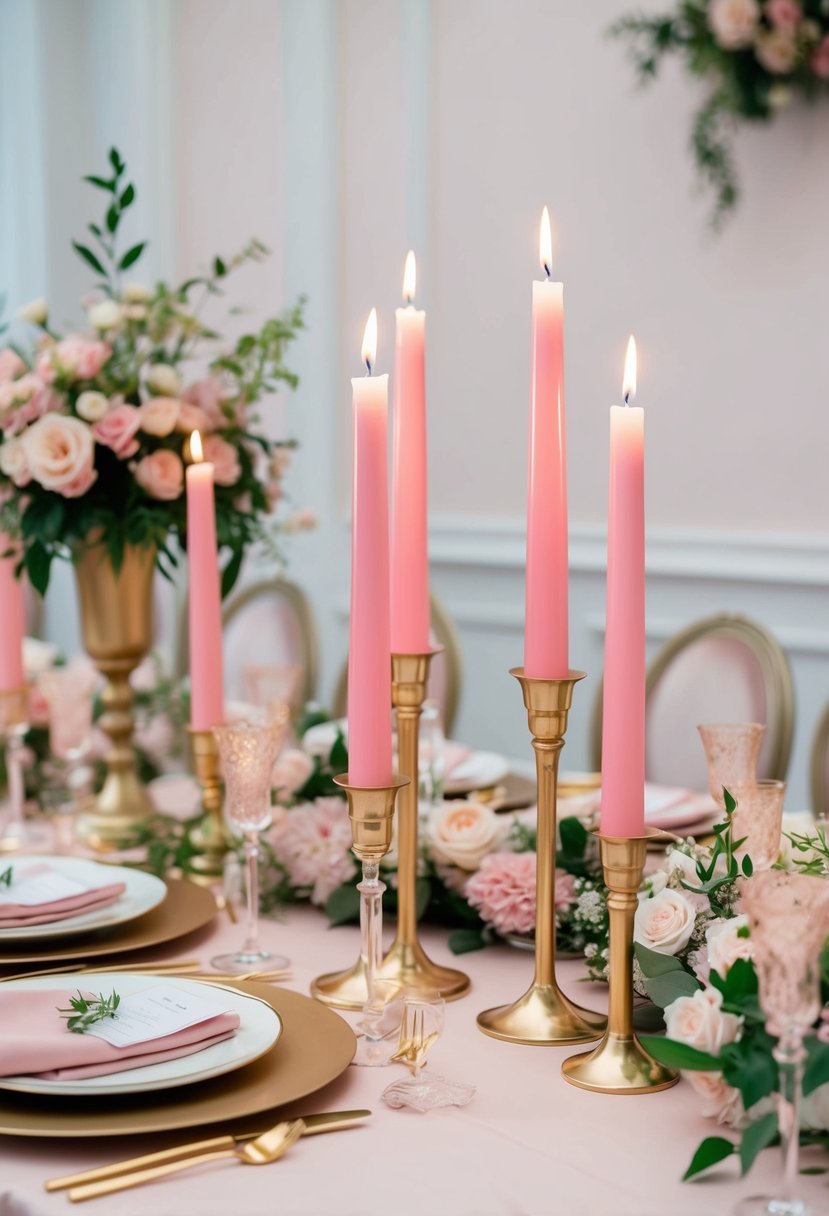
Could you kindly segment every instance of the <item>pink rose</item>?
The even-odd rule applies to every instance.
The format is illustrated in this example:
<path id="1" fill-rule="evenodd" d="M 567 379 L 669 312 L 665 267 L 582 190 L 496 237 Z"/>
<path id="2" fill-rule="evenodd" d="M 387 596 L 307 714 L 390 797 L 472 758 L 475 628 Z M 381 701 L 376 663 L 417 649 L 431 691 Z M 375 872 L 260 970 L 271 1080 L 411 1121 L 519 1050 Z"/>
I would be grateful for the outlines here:
<path id="1" fill-rule="evenodd" d="M 796 29 L 803 16 L 801 4 L 794 0 L 768 0 L 766 7 L 766 14 L 771 24 L 778 28 L 790 31 Z"/>
<path id="2" fill-rule="evenodd" d="M 667 1036 L 711 1055 L 718 1055 L 722 1047 L 738 1038 L 742 1025 L 742 1017 L 722 1011 L 722 994 L 715 988 L 698 989 L 692 996 L 679 997 L 666 1007 L 664 1013 Z"/>
<path id="3" fill-rule="evenodd" d="M 16 352 L 9 348 L 0 349 L 0 384 L 13 380 L 22 375 L 27 371 L 27 367 L 25 363 Z"/>
<path id="4" fill-rule="evenodd" d="M 710 0 L 707 19 L 716 41 L 727 50 L 735 50 L 751 45 L 759 23 L 761 14 L 758 0 Z"/>
<path id="5" fill-rule="evenodd" d="M 707 958 L 709 970 L 714 970 L 723 980 L 732 966 L 738 959 L 750 960 L 753 955 L 752 944 L 748 932 L 748 918 L 745 914 L 725 920 L 714 921 L 707 927 L 706 934 Z"/>
<path id="6" fill-rule="evenodd" d="M 196 429 L 203 435 L 213 429 L 206 413 L 198 406 L 183 400 L 180 404 L 178 417 L 175 430 L 185 433 L 191 433 Z"/>
<path id="7" fill-rule="evenodd" d="M 22 440 L 18 438 L 8 438 L 0 446 L 0 471 L 8 477 L 19 489 L 25 486 L 32 480 Z"/>
<path id="8" fill-rule="evenodd" d="M 815 75 L 823 79 L 829 79 L 829 33 L 822 40 L 814 52 L 810 60 L 810 66 Z"/>
<path id="9" fill-rule="evenodd" d="M 477 909 L 485 922 L 492 925 L 500 933 L 531 933 L 535 926 L 536 902 L 536 853 L 493 853 L 484 858 L 478 871 L 468 879 L 464 891 L 468 902 Z"/>
<path id="10" fill-rule="evenodd" d="M 71 335 L 54 344 L 47 346 L 38 358 L 36 370 L 46 383 L 52 383 L 59 371 L 76 380 L 90 380 L 97 376 L 112 354 L 112 347 L 102 340 L 89 338 L 82 335 Z"/>
<path id="11" fill-rule="evenodd" d="M 705 1072 L 684 1070 L 682 1076 L 703 1100 L 699 1110 L 704 1117 L 716 1118 L 718 1123 L 734 1126 L 741 1122 L 744 1112 L 740 1091 L 726 1083 L 720 1072 Z"/>
<path id="12" fill-rule="evenodd" d="M 281 754 L 275 763 L 272 776 L 272 786 L 278 793 L 292 795 L 304 786 L 314 770 L 314 763 L 307 753 L 299 749 L 288 749 Z"/>
<path id="13" fill-rule="evenodd" d="M 234 485 L 239 479 L 241 475 L 241 466 L 236 448 L 218 435 L 209 435 L 204 441 L 203 448 L 205 461 L 211 462 L 214 466 L 214 476 L 217 485 L 228 486 Z"/>
<path id="14" fill-rule="evenodd" d="M 175 429 L 179 415 L 180 405 L 178 399 L 165 397 L 154 397 L 140 406 L 140 427 L 145 433 L 158 437 L 166 437 Z"/>
<path id="15" fill-rule="evenodd" d="M 769 73 L 777 75 L 785 75 L 792 71 L 796 64 L 798 51 L 795 36 L 791 31 L 783 28 L 776 28 L 758 37 L 755 48 L 755 54 L 758 61 Z"/>
<path id="16" fill-rule="evenodd" d="M 179 497 L 183 488 L 184 472 L 182 462 L 177 454 L 169 450 L 161 449 L 144 457 L 135 467 L 135 478 L 139 485 L 152 497 L 162 500 L 173 500 Z"/>
<path id="17" fill-rule="evenodd" d="M 87 491 L 97 475 L 94 471 L 94 442 L 91 428 L 78 418 L 50 412 L 34 423 L 25 433 L 22 440 L 29 471 L 32 477 L 46 489 L 58 492 L 67 497 L 77 497 Z"/>
<path id="18" fill-rule="evenodd" d="M 221 383 L 214 375 L 189 385 L 182 394 L 182 400 L 190 403 L 200 408 L 208 420 L 210 429 L 219 429 L 227 425 L 228 419 L 222 407 L 223 400 Z"/>
<path id="19" fill-rule="evenodd" d="M 102 445 L 109 448 L 121 459 L 129 458 L 137 452 L 139 445 L 135 436 L 141 424 L 141 413 L 138 407 L 126 404 L 120 404 L 109 410 L 100 421 L 93 426 L 92 431 L 95 438 Z"/>

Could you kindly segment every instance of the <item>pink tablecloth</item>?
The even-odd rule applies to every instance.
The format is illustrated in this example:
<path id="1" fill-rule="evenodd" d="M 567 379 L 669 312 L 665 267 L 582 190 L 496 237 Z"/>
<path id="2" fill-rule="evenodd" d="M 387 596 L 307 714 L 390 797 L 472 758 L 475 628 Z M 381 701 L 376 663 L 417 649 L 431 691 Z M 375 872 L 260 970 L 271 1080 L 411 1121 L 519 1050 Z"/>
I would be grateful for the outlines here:
<path id="1" fill-rule="evenodd" d="M 447 1006 L 445 1035 L 433 1050 L 431 1068 L 478 1086 L 478 1094 L 468 1107 L 421 1114 L 384 1108 L 380 1092 L 400 1070 L 350 1068 L 344 1077 L 300 1106 L 296 1113 L 367 1106 L 375 1112 L 368 1127 L 299 1141 L 281 1162 L 262 1169 L 221 1162 L 135 1190 L 91 1202 L 89 1212 L 106 1216 L 441 1216 L 726 1216 L 739 1198 L 772 1187 L 779 1176 L 778 1151 L 765 1152 L 748 1180 L 740 1183 L 735 1163 L 729 1161 L 711 1178 L 688 1185 L 679 1180 L 699 1139 L 719 1129 L 698 1115 L 696 1098 L 684 1083 L 664 1093 L 632 1098 L 594 1095 L 573 1089 L 560 1078 L 559 1068 L 566 1051 L 505 1045 L 484 1036 L 476 1029 L 475 1016 L 480 1009 L 517 997 L 531 979 L 531 955 L 505 946 L 463 956 L 460 964 L 472 975 L 473 991 L 464 999 Z M 183 1136 L 85 1142 L 0 1139 L 0 1216 L 43 1216 L 73 1210 L 64 1194 L 44 1194 L 43 1179 L 197 1137 Z M 356 955 L 358 936 L 353 928 L 328 929 L 320 912 L 298 907 L 285 922 L 266 922 L 263 934 L 266 943 L 293 956 L 295 989 L 306 992 L 312 976 L 350 962 Z M 241 932 L 221 917 L 213 930 L 168 950 L 165 957 L 209 957 L 236 944 Z M 569 962 L 559 965 L 563 986 L 584 1004 L 602 1005 L 603 989 L 579 982 L 581 964 Z M 423 937 L 436 961 L 453 961 L 441 933 L 428 929 Z M 802 1189 L 814 1200 L 829 1198 L 821 1178 L 803 1178 Z"/>

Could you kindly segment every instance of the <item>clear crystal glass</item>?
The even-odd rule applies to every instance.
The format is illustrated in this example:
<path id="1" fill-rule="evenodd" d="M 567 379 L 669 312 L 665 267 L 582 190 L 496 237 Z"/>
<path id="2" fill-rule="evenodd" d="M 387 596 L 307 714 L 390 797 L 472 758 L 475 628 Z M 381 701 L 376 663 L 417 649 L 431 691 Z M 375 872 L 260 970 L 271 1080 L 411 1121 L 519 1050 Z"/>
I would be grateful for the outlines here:
<path id="1" fill-rule="evenodd" d="M 817 1018 L 820 1007 L 820 954 L 829 930 L 829 882 L 825 878 L 770 869 L 755 875 L 743 884 L 742 905 L 749 918 L 753 955 L 759 982 L 759 996 L 769 1033 L 779 1038 L 773 1054 L 779 1066 L 780 1084 L 778 1099 L 779 1126 L 783 1157 L 783 1177 L 779 1196 L 754 1196 L 737 1204 L 736 1216 L 809 1216 L 811 1209 L 797 1195 L 801 1093 L 805 1058 L 804 1036 Z"/>
<path id="2" fill-rule="evenodd" d="M 469 1102 L 476 1092 L 475 1087 L 466 1083 L 454 1081 L 433 1073 L 426 1068 L 428 1053 L 444 1029 L 445 1002 L 438 991 L 423 989 L 410 989 L 403 992 L 403 1013 L 397 1049 L 390 1059 L 407 1065 L 412 1075 L 391 1083 L 383 1092 L 383 1100 L 393 1108 L 408 1107 L 424 1113 L 432 1109 L 454 1105 L 462 1106 Z"/>
<path id="3" fill-rule="evenodd" d="M 25 744 L 25 737 L 29 729 L 28 721 L 20 720 L 19 711 L 20 707 L 15 698 L 0 694 L 0 739 L 4 741 L 7 782 L 7 795 L 0 820 L 0 853 L 21 848 L 26 844 L 29 834 L 25 818 L 25 769 L 28 757 L 28 750 Z"/>
<path id="4" fill-rule="evenodd" d="M 740 856 L 748 853 L 755 871 L 768 870 L 777 860 L 780 852 L 783 810 L 787 783 L 773 780 L 760 780 L 747 784 L 733 784 L 727 787 L 737 803 L 732 819 L 732 834 L 734 840 L 745 839 L 745 843 L 737 850 Z"/>
<path id="5" fill-rule="evenodd" d="M 419 747 L 419 808 L 421 815 L 428 816 L 434 808 L 442 803 L 443 799 L 445 764 L 445 740 L 439 704 L 435 701 L 428 700 L 423 703 L 420 722 Z"/>
<path id="6" fill-rule="evenodd" d="M 259 942 L 259 884 L 258 880 L 259 832 L 269 826 L 272 820 L 271 799 L 271 773 L 282 743 L 285 726 L 284 721 L 261 721 L 241 720 L 213 729 L 218 743 L 226 790 L 226 811 L 229 823 L 243 835 L 246 864 L 246 936 L 239 953 L 222 955 L 213 958 L 212 965 L 221 972 L 240 973 L 263 968 L 280 969 L 288 966 L 289 959 L 263 950 Z"/>
<path id="7" fill-rule="evenodd" d="M 74 845 L 74 819 L 90 793 L 92 774 L 85 764 L 92 747 L 93 708 L 94 694 L 99 678 L 95 670 L 83 663 L 74 663 L 64 667 L 53 668 L 39 675 L 38 686 L 47 704 L 50 750 L 56 761 L 54 781 L 49 783 L 46 793 L 46 801 L 53 813 L 54 841 L 56 853 L 70 853 Z"/>
<path id="8" fill-rule="evenodd" d="M 732 784 L 746 785 L 756 781 L 758 759 L 766 725 L 754 723 L 699 724 L 698 730 L 702 740 L 708 766 L 709 788 L 712 797 L 720 807 L 724 807 L 723 786 L 730 791 Z"/>

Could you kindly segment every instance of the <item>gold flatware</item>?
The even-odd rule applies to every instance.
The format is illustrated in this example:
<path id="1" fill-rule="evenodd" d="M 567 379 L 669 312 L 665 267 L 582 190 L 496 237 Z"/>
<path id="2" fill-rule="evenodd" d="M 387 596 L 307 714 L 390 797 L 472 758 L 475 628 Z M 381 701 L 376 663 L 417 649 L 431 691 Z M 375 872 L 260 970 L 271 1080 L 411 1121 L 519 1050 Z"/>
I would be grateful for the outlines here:
<path id="1" fill-rule="evenodd" d="M 47 1192 L 56 1191 L 123 1176 L 155 1166 L 191 1158 L 212 1151 L 235 1149 L 238 1145 L 254 1139 L 264 1133 L 255 1132 L 240 1136 L 227 1135 L 188 1143 L 167 1149 L 47 1181 L 44 1185 Z M 304 1127 L 303 1136 L 307 1136 L 345 1129 L 357 1126 L 371 1115 L 371 1111 L 358 1109 L 301 1116 Z"/>
<path id="2" fill-rule="evenodd" d="M 156 974 L 187 974 L 200 971 L 201 963 L 197 960 L 172 960 L 155 963 L 110 964 L 102 963 L 94 965 L 80 963 L 41 969 L 0 977 L 0 983 L 8 981 L 50 975 L 92 973 L 102 971 L 110 971 Z"/>
<path id="3" fill-rule="evenodd" d="M 69 1189 L 68 1196 L 71 1202 L 80 1202 L 148 1183 L 200 1164 L 222 1159 L 234 1159 L 246 1165 L 265 1165 L 277 1161 L 303 1133 L 304 1125 L 302 1118 L 279 1123 L 260 1136 L 239 1146 L 205 1152 L 185 1159 L 152 1167 L 114 1178 Z"/>
<path id="4" fill-rule="evenodd" d="M 421 1006 L 416 1006 L 411 1012 L 411 1016 L 405 1016 L 401 1028 L 399 1048 L 390 1058 L 394 1061 L 403 1063 L 416 1075 L 424 1065 L 427 1052 L 432 1043 L 439 1037 L 437 1032 L 425 1034 L 425 1009 Z"/>
<path id="5" fill-rule="evenodd" d="M 219 891 L 214 893 L 218 910 L 226 912 L 230 922 L 234 925 L 238 923 L 238 916 L 233 901 L 228 899 L 224 892 Z"/>

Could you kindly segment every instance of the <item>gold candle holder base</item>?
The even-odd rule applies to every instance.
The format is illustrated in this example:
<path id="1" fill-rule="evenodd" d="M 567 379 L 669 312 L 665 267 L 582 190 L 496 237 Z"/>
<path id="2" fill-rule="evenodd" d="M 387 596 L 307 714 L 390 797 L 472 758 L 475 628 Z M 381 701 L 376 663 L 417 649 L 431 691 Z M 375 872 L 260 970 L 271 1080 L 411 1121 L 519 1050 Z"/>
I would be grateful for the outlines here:
<path id="1" fill-rule="evenodd" d="M 230 837 L 223 820 L 223 786 L 218 744 L 212 730 L 196 730 L 188 727 L 188 733 L 192 766 L 201 790 L 202 820 L 193 830 L 189 839 L 198 852 L 190 862 L 192 873 L 188 876 L 201 885 L 212 885 L 223 876 L 225 857 L 231 845 Z"/>
<path id="2" fill-rule="evenodd" d="M 642 1094 L 662 1091 L 677 1083 L 680 1075 L 655 1061 L 644 1049 L 633 1032 L 633 921 L 645 863 L 648 835 L 630 838 L 609 837 L 598 834 L 605 882 L 608 888 L 610 956 L 609 961 L 609 987 L 610 1007 L 607 1031 L 598 1046 L 591 1051 L 568 1058 L 562 1066 L 562 1074 L 569 1083 L 590 1091 L 617 1094 Z"/>
<path id="3" fill-rule="evenodd" d="M 555 975 L 555 872 L 557 773 L 574 686 L 586 673 L 571 670 L 565 679 L 528 678 L 521 667 L 510 671 L 521 684 L 536 760 L 538 788 L 537 859 L 537 889 L 535 967 L 533 982 L 525 994 L 514 1003 L 487 1010 L 478 1015 L 477 1023 L 482 1032 L 500 1040 L 528 1045 L 557 1046 L 593 1041 L 601 1035 L 607 1023 L 605 1015 L 581 1007 L 567 999 L 558 986 Z"/>
<path id="4" fill-rule="evenodd" d="M 387 787 L 359 787 L 350 784 L 348 773 L 333 779 L 345 791 L 352 831 L 352 849 L 362 863 L 377 866 L 390 849 L 393 836 L 393 820 L 395 801 L 399 791 L 409 784 L 409 777 L 395 776 Z M 368 1000 L 369 980 L 369 967 L 368 950 L 377 951 L 373 963 L 379 962 L 380 940 L 364 941 L 360 957 L 355 965 L 348 969 L 319 976 L 311 983 L 311 993 L 315 998 L 328 1005 L 349 1010 L 361 1010 Z M 369 938 L 382 927 L 376 923 L 367 930 Z"/>

